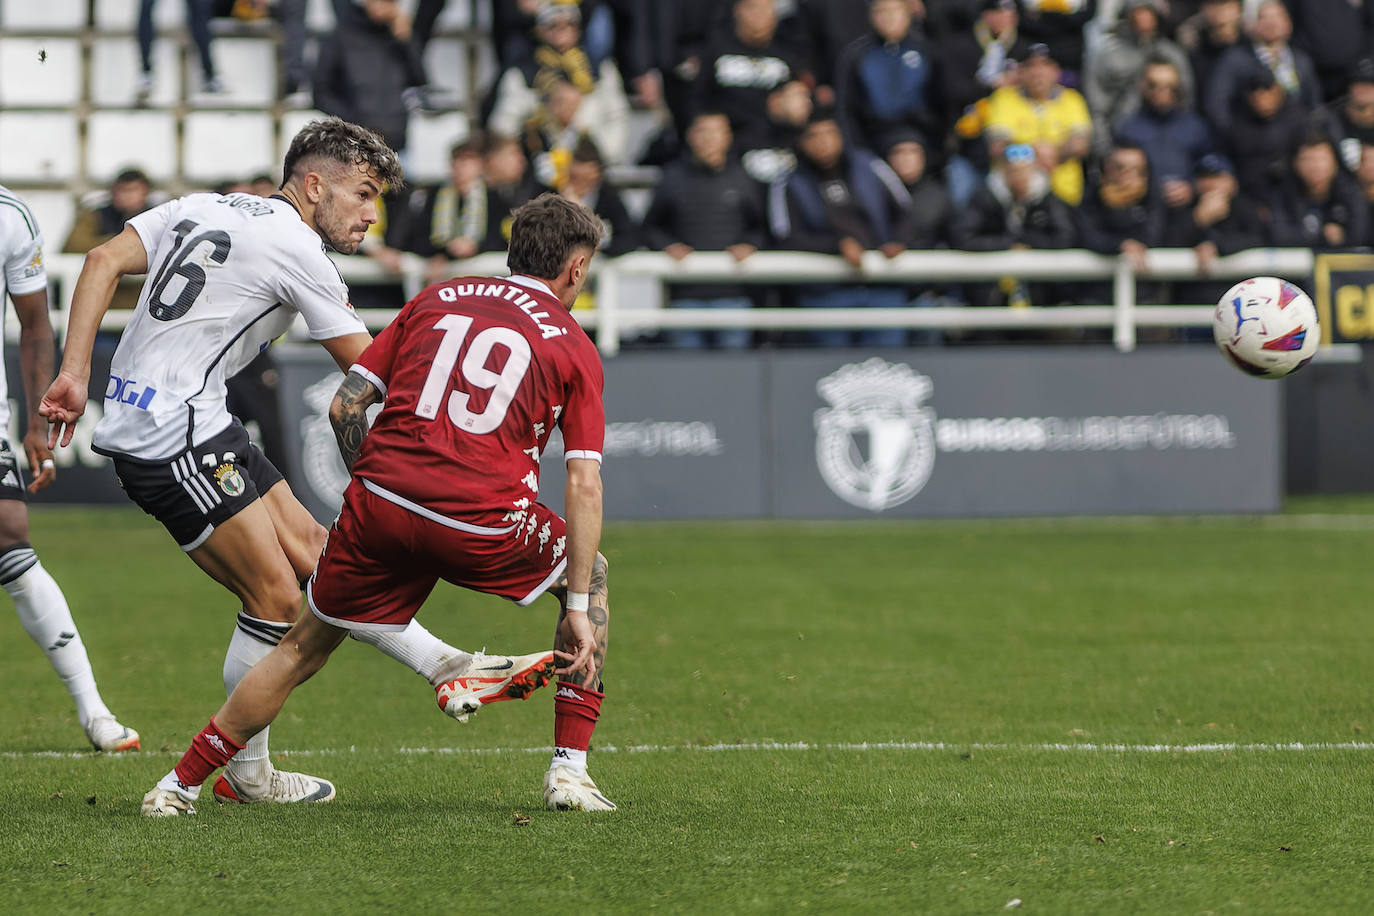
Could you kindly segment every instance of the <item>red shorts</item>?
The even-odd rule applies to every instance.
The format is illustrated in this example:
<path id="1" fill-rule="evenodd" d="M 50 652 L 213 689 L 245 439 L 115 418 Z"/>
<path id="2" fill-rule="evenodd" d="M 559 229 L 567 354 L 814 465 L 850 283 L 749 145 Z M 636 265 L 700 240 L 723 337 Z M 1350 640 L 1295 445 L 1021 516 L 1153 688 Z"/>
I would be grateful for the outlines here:
<path id="1" fill-rule="evenodd" d="M 473 530 L 461 521 L 444 518 L 415 505 L 408 509 L 378 494 L 354 479 L 346 491 L 341 513 L 330 530 L 324 551 L 306 589 L 311 610 L 325 622 L 349 629 L 402 630 L 414 617 L 440 578 L 454 585 L 511 599 L 521 605 L 528 605 L 558 579 L 566 565 L 564 519 L 536 501 L 504 525 L 514 525 L 509 532 L 491 533 L 492 529 Z"/>

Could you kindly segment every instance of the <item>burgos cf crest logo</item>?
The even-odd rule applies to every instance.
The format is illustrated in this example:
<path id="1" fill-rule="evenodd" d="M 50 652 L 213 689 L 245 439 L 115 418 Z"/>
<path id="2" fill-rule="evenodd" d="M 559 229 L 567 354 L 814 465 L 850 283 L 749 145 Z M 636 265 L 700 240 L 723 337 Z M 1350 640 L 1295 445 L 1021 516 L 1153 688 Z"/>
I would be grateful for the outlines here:
<path id="1" fill-rule="evenodd" d="M 852 505 L 878 512 L 900 505 L 915 496 L 929 480 L 935 457 L 934 410 L 921 404 L 934 390 L 930 379 L 904 364 L 891 364 L 876 356 L 862 363 L 846 365 L 817 382 L 817 391 L 830 406 L 816 411 L 816 457 L 821 476 L 836 495 Z"/>
<path id="2" fill-rule="evenodd" d="M 222 491 L 231 498 L 239 497 L 246 489 L 244 480 L 239 471 L 233 464 L 225 463 L 218 466 L 213 473 L 213 477 Z"/>

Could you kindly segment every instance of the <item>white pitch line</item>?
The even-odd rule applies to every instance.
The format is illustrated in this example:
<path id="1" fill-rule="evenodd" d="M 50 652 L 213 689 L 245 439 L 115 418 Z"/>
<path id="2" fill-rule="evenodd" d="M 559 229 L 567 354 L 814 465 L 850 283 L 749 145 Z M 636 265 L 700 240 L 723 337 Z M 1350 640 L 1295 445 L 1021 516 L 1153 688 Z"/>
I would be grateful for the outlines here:
<path id="1" fill-rule="evenodd" d="M 1197 754 L 1233 752 L 1271 752 L 1374 751 L 1374 742 L 1284 742 L 1173 744 L 1083 743 L 972 743 L 909 741 L 885 742 L 772 742 L 764 741 L 708 744 L 648 745 L 596 745 L 594 753 L 603 754 L 841 751 L 846 752 L 900 751 L 907 752 L 1059 752 L 1064 753 Z M 477 756 L 551 754 L 552 746 L 495 748 L 442 746 L 438 747 L 403 747 L 390 752 L 404 755 Z M 28 751 L 0 751 L 0 759 L 85 759 L 97 757 L 140 760 L 142 754 L 102 755 L 92 752 Z M 351 747 L 330 749 L 289 749 L 276 752 L 279 756 L 341 756 L 374 751 Z"/>

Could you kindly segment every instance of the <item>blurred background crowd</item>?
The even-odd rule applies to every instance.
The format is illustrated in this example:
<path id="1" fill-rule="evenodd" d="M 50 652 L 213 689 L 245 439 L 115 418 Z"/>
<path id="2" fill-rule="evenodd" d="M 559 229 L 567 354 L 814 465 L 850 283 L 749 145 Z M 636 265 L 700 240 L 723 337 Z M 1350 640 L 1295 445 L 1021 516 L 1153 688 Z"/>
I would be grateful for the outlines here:
<path id="1" fill-rule="evenodd" d="M 185 0 L 201 97 L 224 93 L 241 75 L 216 69 L 215 17 L 273 28 L 279 57 L 276 107 L 326 112 L 372 127 L 401 151 L 409 171 L 448 176 L 391 189 L 364 253 L 398 275 L 408 253 L 428 260 L 430 280 L 462 270 L 452 262 L 505 248 L 510 208 L 548 189 L 583 201 L 605 222 L 605 256 L 646 248 L 681 258 L 696 250 L 727 251 L 740 260 L 766 248 L 839 254 L 857 267 L 865 251 L 1083 249 L 1126 257 L 1140 268 L 1151 247 L 1191 248 L 1197 260 L 1197 282 L 1140 284 L 1141 302 L 1208 303 L 1220 290 L 1206 276 L 1216 257 L 1253 247 L 1362 248 L 1374 240 L 1374 4 L 1358 0 L 640 0 L 477 0 L 472 20 L 487 36 L 490 63 L 464 108 L 464 127 L 438 150 L 408 143 L 416 123 L 451 108 L 452 75 L 436 71 L 425 51 L 445 13 L 445 0 L 331 0 L 333 28 L 307 29 L 305 0 Z M 1027 305 L 1109 302 L 1108 284 L 994 282 L 885 286 L 854 284 L 796 289 L 692 284 L 670 285 L 669 304 L 699 307 L 798 306 Z M 152 182 L 132 162 L 106 190 L 88 195 L 64 248 L 78 252 L 118 231 L 124 219 L 160 198 Z M 153 0 L 140 0 L 135 105 L 147 105 L 155 87 Z M 810 332 L 814 343 L 898 344 L 939 338 L 900 330 Z M 749 330 L 680 331 L 660 337 L 677 346 L 743 347 L 759 340 Z M 278 177 L 267 172 L 219 187 L 270 194 Z"/>

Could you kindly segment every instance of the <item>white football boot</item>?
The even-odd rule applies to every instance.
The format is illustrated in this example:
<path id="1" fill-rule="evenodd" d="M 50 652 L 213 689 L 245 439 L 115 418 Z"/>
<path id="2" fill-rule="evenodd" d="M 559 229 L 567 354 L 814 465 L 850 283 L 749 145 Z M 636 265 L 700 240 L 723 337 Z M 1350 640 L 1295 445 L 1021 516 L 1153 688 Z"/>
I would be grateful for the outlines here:
<path id="1" fill-rule="evenodd" d="M 547 809 L 554 810 L 606 811 L 617 810 L 617 805 L 604 796 L 587 773 L 564 766 L 554 766 L 547 771 L 544 778 L 544 796 Z"/>
<path id="2" fill-rule="evenodd" d="M 469 715 L 485 704 L 505 700 L 524 699 L 553 678 L 556 665 L 554 654 L 551 650 L 517 657 L 487 655 L 482 652 L 475 653 L 455 666 L 453 670 L 441 672 L 437 677 L 440 681 L 436 689 L 436 697 L 440 709 L 459 722 L 466 722 Z"/>
<path id="3" fill-rule="evenodd" d="M 274 766 L 263 785 L 252 785 L 234 780 L 226 770 L 213 785 L 213 794 L 216 800 L 222 803 L 274 803 L 329 802 L 335 798 L 335 787 L 330 781 L 296 772 L 278 770 Z"/>
<path id="4" fill-rule="evenodd" d="M 120 724 L 112 714 L 93 718 L 85 727 L 85 731 L 92 745 L 98 750 L 106 752 L 121 752 L 140 749 L 140 738 L 137 732 Z"/>

